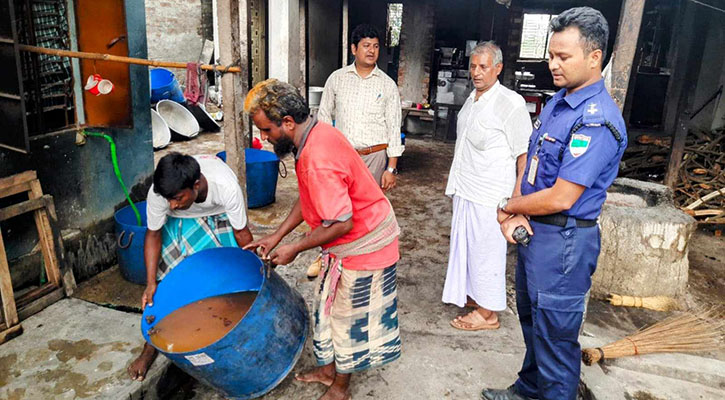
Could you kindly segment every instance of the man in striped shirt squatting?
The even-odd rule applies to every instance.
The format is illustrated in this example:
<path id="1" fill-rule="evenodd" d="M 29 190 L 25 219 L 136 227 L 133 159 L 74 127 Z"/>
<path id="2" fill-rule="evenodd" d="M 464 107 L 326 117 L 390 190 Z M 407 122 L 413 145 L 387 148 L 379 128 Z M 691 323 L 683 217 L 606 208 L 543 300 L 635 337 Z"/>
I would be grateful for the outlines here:
<path id="1" fill-rule="evenodd" d="M 307 103 L 292 85 L 272 79 L 257 84 L 246 97 L 244 108 L 261 132 L 261 138 L 272 142 L 279 156 L 295 152 L 299 196 L 288 216 L 273 234 L 246 245 L 246 249 L 260 249 L 263 257 L 278 265 L 289 265 L 300 252 L 320 246 L 323 250 L 321 270 L 316 282 L 313 343 L 314 352 L 319 368 L 296 376 L 299 381 L 321 383 L 328 387 L 321 400 L 351 399 L 350 378 L 352 373 L 379 367 L 400 357 L 400 342 L 397 311 L 396 264 L 399 258 L 398 237 L 400 231 L 391 205 L 361 159 L 339 130 L 310 116 Z M 278 246 L 283 237 L 304 221 L 312 230 L 302 239 Z"/>

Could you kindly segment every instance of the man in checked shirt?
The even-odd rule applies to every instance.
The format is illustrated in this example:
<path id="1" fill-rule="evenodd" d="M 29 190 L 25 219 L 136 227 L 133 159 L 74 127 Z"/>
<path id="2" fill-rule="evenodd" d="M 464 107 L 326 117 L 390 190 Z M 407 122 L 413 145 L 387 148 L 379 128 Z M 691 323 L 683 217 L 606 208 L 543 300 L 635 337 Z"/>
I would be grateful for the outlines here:
<path id="1" fill-rule="evenodd" d="M 400 97 L 396 83 L 376 66 L 380 45 L 380 34 L 374 26 L 364 24 L 356 27 L 351 34 L 351 51 L 355 58 L 353 63 L 332 73 L 325 84 L 317 119 L 332 125 L 335 120 L 335 125 L 352 144 L 384 191 L 391 189 L 396 185 L 397 162 L 404 150 L 400 136 L 401 116 Z"/>

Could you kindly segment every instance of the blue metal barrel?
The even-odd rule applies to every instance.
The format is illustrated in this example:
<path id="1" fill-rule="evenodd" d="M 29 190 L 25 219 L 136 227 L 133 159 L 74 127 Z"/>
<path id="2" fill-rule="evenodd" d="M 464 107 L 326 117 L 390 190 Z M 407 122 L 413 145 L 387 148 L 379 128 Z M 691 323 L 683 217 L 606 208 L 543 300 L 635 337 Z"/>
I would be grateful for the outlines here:
<path id="1" fill-rule="evenodd" d="M 246 168 L 248 208 L 257 208 L 265 206 L 275 202 L 275 197 L 279 168 L 280 160 L 274 152 L 249 148 L 245 148 L 245 158 Z M 215 154 L 226 162 L 226 151 Z"/>
<path id="2" fill-rule="evenodd" d="M 192 352 L 180 353 L 170 353 L 162 349 L 156 348 L 183 370 L 198 380 L 220 391 L 225 397 L 233 399 L 249 399 L 262 396 L 278 385 L 293 368 L 303 349 L 308 332 L 308 315 L 304 299 L 275 272 L 264 267 L 260 259 L 251 252 L 237 248 L 213 248 L 198 252 L 188 257 L 173 269 L 159 284 L 154 297 L 154 305 L 144 309 L 141 328 L 144 339 L 151 344 L 148 332 L 166 316 L 187 304 L 210 297 L 247 291 L 258 291 L 257 296 L 247 314 L 224 336 L 215 343 Z"/>
<path id="3" fill-rule="evenodd" d="M 146 272 L 143 252 L 145 236 L 147 230 L 146 201 L 135 203 L 135 204 L 141 216 L 142 226 L 137 225 L 137 220 L 134 212 L 130 205 L 123 208 L 115 213 L 114 217 L 115 221 L 115 230 L 117 241 L 117 255 L 120 272 L 125 279 L 131 282 L 139 284 L 146 284 Z"/>

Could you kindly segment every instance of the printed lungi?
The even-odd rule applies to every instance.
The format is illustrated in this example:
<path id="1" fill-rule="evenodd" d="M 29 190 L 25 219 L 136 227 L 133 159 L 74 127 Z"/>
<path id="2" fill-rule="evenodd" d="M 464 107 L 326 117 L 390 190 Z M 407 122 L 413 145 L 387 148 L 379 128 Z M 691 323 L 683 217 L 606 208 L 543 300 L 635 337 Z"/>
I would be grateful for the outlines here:
<path id="1" fill-rule="evenodd" d="M 325 365 L 335 362 L 337 372 L 346 374 L 381 366 L 400 357 L 401 352 L 397 308 L 397 298 L 396 265 L 374 271 L 350 270 L 342 268 L 341 263 L 337 263 L 335 267 L 339 268 L 340 276 L 329 315 L 325 311 L 325 303 L 330 291 L 332 274 L 328 271 L 321 271 L 317 281 L 318 288 L 315 302 L 313 346 L 318 365 Z"/>
<path id="2" fill-rule="evenodd" d="M 231 224 L 226 213 L 216 215 L 193 218 L 180 218 L 168 216 L 167 220 L 162 229 L 162 245 L 161 258 L 157 274 L 157 280 L 161 280 L 177 265 L 185 258 L 196 252 L 209 248 L 224 247 L 238 247 Z"/>

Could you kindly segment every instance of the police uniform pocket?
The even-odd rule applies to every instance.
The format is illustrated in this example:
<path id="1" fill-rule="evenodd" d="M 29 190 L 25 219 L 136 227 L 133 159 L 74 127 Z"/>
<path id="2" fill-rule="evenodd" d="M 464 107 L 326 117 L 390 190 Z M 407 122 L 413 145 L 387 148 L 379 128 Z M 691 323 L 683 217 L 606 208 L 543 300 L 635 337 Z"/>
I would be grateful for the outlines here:
<path id="1" fill-rule="evenodd" d="M 537 175 L 537 179 L 541 179 L 545 186 L 546 187 L 551 187 L 557 179 L 561 162 L 559 159 L 559 154 L 562 148 L 562 144 L 558 141 L 552 142 L 548 140 L 544 140 L 540 151 L 539 152 L 539 171 Z"/>
<path id="2" fill-rule="evenodd" d="M 537 296 L 537 303 L 538 312 L 536 318 L 536 327 L 539 334 L 545 337 L 552 338 L 576 340 L 578 336 L 586 304 L 585 299 L 587 293 L 579 294 L 561 294 L 545 292 L 539 292 Z"/>

